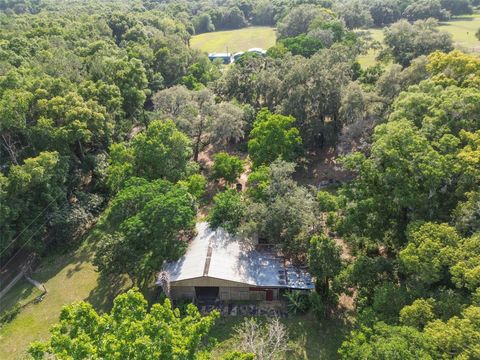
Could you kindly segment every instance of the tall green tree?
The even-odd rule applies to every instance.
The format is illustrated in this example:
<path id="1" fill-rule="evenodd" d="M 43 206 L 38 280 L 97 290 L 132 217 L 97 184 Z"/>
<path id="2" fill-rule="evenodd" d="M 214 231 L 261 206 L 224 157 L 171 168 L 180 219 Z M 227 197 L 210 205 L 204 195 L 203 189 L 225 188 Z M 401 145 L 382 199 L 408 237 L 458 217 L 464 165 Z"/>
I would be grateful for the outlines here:
<path id="1" fill-rule="evenodd" d="M 311 235 L 317 231 L 316 214 L 316 205 L 314 197 L 308 189 L 298 185 L 292 177 L 295 169 L 295 164 L 276 159 L 269 167 L 261 166 L 254 171 L 249 178 L 249 183 L 251 187 L 247 192 L 249 201 L 243 230 L 249 233 L 255 234 L 279 248 L 286 254 L 294 258 L 302 255 L 307 252 Z"/>
<path id="2" fill-rule="evenodd" d="M 142 177 L 149 180 L 160 179 L 166 179 L 172 181 L 177 181 L 188 174 L 189 161 L 192 154 L 191 143 L 187 136 L 178 130 L 172 120 L 163 121 L 157 120 L 151 122 L 146 130 L 136 135 L 129 144 L 115 144 L 110 147 L 111 159 L 111 163 L 107 171 L 109 175 L 108 181 L 111 188 L 116 191 L 122 186 L 123 182 L 131 176 L 135 176 Z"/>
<path id="3" fill-rule="evenodd" d="M 246 208 L 244 201 L 241 196 L 236 190 L 228 189 L 229 190 L 216 194 L 213 200 L 214 201 L 213 206 L 208 216 L 208 220 L 212 228 L 222 227 L 229 232 L 235 234 L 240 226 L 245 216 Z"/>
<path id="4" fill-rule="evenodd" d="M 437 29 L 437 22 L 433 19 L 426 19 L 431 16 L 427 16 L 424 20 L 419 20 L 412 24 L 405 20 L 401 20 L 394 24 L 384 30 L 385 34 L 384 41 L 394 60 L 403 66 L 408 66 L 413 59 L 421 55 L 427 55 L 437 50 L 445 52 L 453 50 L 453 46 L 452 39 L 450 34 Z"/>
<path id="5" fill-rule="evenodd" d="M 240 158 L 236 156 L 231 156 L 224 152 L 221 152 L 214 155 L 214 163 L 212 167 L 212 175 L 214 179 L 219 179 L 223 178 L 227 183 L 231 184 L 235 182 L 239 177 L 243 171 L 243 164 Z"/>
<path id="6" fill-rule="evenodd" d="M 310 272 L 316 277 L 317 281 L 316 285 L 319 292 L 326 298 L 330 289 L 330 283 L 333 278 L 340 273 L 342 265 L 340 256 L 341 252 L 339 248 L 332 239 L 329 238 L 325 235 L 322 234 L 313 236 L 310 241 L 310 245 L 308 253 L 308 263 Z"/>
<path id="7" fill-rule="evenodd" d="M 371 155 L 368 159 L 362 154 L 356 154 L 346 158 L 344 163 L 346 167 L 359 173 L 358 180 L 345 188 L 344 194 L 347 198 L 356 199 L 347 209 L 344 225 L 347 231 L 376 240 L 394 249 L 405 243 L 405 231 L 409 222 L 413 220 L 430 219 L 436 216 L 445 215 L 444 203 L 445 196 L 441 189 L 449 182 L 452 175 L 452 159 L 438 152 L 429 142 L 410 122 L 403 120 L 377 126 L 374 135 L 374 143 L 371 150 Z"/>
<path id="8" fill-rule="evenodd" d="M 193 157 L 196 162 L 199 154 L 208 144 L 213 144 L 221 147 L 226 145 L 231 142 L 239 141 L 244 135 L 245 124 L 243 111 L 240 107 L 230 103 L 224 102 L 217 104 L 215 101 L 214 95 L 209 89 L 203 89 L 196 91 L 191 91 L 183 86 L 176 86 L 160 91 L 154 95 L 153 100 L 156 109 L 161 115 L 172 119 L 180 130 L 190 137 L 193 147 Z"/>
<path id="9" fill-rule="evenodd" d="M 169 120 L 164 122 L 158 121 L 154 121 L 150 123 L 146 131 L 139 134 L 132 140 L 132 147 L 134 154 L 134 169 L 139 176 L 149 179 L 163 178 L 174 181 L 182 177 L 186 170 L 188 162 L 191 156 L 191 143 L 184 134 L 177 130 L 173 122 Z"/>
<path id="10" fill-rule="evenodd" d="M 423 283 L 428 284 L 440 281 L 445 276 L 444 269 L 452 264 L 454 256 L 453 249 L 459 245 L 460 238 L 455 229 L 445 224 L 440 224 L 426 223 L 421 225 L 415 224 L 410 225 L 408 234 L 409 242 L 407 246 L 399 253 L 399 257 L 406 270 Z"/>
<path id="11" fill-rule="evenodd" d="M 196 212 L 196 205 L 193 197 L 183 185 L 175 185 L 165 180 L 155 180 L 150 182 L 141 178 L 131 178 L 114 198 L 107 212 L 104 220 L 98 229 L 100 240 L 94 262 L 103 273 L 108 274 L 113 273 L 128 274 L 136 283 L 143 283 L 151 279 L 155 272 L 161 268 L 164 261 L 175 260 L 182 256 L 186 248 L 189 234 L 194 228 Z"/>
<path id="12" fill-rule="evenodd" d="M 161 303 L 156 303 L 148 310 L 148 303 L 139 291 L 134 289 L 116 297 L 111 313 L 101 314 L 97 313 L 91 304 L 84 302 L 76 303 L 63 307 L 58 324 L 54 325 L 51 330 L 51 337 L 48 341 L 32 343 L 28 351 L 33 359 L 43 359 L 47 357 L 66 358 L 76 360 L 87 359 L 116 359 L 120 358 L 153 360 L 154 359 L 164 359 L 193 360 L 202 358 L 202 342 L 209 332 L 219 314 L 215 311 L 203 317 L 194 305 L 190 304 L 182 315 L 178 309 L 174 309 L 168 299 Z"/>
<path id="13" fill-rule="evenodd" d="M 68 170 L 68 164 L 65 158 L 60 156 L 57 152 L 42 152 L 36 157 L 26 159 L 22 165 L 15 165 L 10 168 L 7 177 L 0 175 L 0 195 L 2 199 L 2 213 L 6 216 L 2 218 L 0 227 L 2 231 L 0 246 L 1 256 L 6 256 L 13 253 L 19 247 L 40 252 L 45 248 L 45 236 L 49 227 L 52 214 L 60 210 L 67 205 L 67 186 L 66 181 Z"/>
<path id="14" fill-rule="evenodd" d="M 294 117 L 288 117 L 281 115 L 272 114 L 268 110 L 264 109 L 258 114 L 251 132 L 250 133 L 250 139 L 248 143 L 249 154 L 255 167 L 264 164 L 269 164 L 279 158 L 288 161 L 294 161 L 300 153 L 302 141 L 298 129 L 293 126 L 295 121 Z"/>

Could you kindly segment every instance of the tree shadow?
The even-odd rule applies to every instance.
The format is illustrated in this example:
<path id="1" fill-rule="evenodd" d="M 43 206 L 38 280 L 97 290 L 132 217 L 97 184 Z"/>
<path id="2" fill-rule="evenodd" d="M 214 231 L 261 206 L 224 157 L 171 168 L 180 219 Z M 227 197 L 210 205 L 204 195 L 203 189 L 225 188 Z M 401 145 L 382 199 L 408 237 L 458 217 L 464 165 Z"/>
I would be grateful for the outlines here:
<path id="1" fill-rule="evenodd" d="M 235 331 L 235 327 L 239 325 L 244 319 L 244 317 L 232 317 L 226 316 L 228 317 L 221 317 L 216 320 L 214 326 L 209 334 L 209 339 L 215 339 L 219 342 L 225 341 L 229 339 L 233 336 Z"/>
<path id="2" fill-rule="evenodd" d="M 41 294 L 34 286 L 29 283 L 24 279 L 21 279 L 18 283 L 13 286 L 10 290 L 0 301 L 0 314 L 12 308 L 17 305 L 22 306 L 27 303 L 37 295 Z"/>
<path id="3" fill-rule="evenodd" d="M 291 339 L 299 348 L 292 348 L 292 351 L 287 355 L 287 359 L 307 359 L 311 360 L 315 359 L 339 359 L 338 350 L 342 343 L 350 331 L 350 325 L 342 319 L 327 319 L 319 321 L 308 315 L 302 316 L 295 316 L 284 319 L 288 328 Z"/>
<path id="4" fill-rule="evenodd" d="M 55 276 L 67 266 L 72 266 L 67 271 L 66 275 L 69 279 L 76 273 L 82 270 L 85 264 L 91 260 L 91 252 L 87 246 L 82 245 L 75 249 L 70 249 L 70 251 L 63 253 L 53 253 L 46 257 L 44 257 L 38 267 L 33 271 L 32 277 L 38 281 L 45 283 L 50 279 Z"/>
<path id="5" fill-rule="evenodd" d="M 94 308 L 100 311 L 106 312 L 110 311 L 113 305 L 113 301 L 115 297 L 131 288 L 132 284 L 128 277 L 120 275 L 100 275 L 98 282 L 96 287 L 90 291 L 90 293 L 86 299 L 90 303 L 94 306 Z"/>

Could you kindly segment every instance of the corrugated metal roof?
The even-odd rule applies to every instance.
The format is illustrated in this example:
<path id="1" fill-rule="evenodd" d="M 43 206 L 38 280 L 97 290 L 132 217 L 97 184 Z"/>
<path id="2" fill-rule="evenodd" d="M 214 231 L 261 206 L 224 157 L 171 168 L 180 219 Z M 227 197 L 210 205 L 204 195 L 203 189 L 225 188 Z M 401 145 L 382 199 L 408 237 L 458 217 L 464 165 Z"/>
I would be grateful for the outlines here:
<path id="1" fill-rule="evenodd" d="M 237 282 L 260 287 L 279 287 L 303 289 L 314 289 L 310 275 L 303 270 L 290 266 L 285 266 L 283 259 L 272 253 L 257 251 L 245 240 L 229 234 L 221 228 L 214 230 L 209 227 L 207 222 L 197 223 L 197 235 L 190 243 L 185 255 L 177 261 L 166 264 L 163 270 L 168 271 L 171 282 L 204 277 L 208 277 Z"/>

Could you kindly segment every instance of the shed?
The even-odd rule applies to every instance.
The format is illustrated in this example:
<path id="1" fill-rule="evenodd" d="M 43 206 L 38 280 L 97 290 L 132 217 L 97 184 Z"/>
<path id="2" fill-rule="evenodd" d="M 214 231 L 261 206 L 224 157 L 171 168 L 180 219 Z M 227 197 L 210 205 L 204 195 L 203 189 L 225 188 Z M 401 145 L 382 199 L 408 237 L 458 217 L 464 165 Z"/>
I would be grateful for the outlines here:
<path id="1" fill-rule="evenodd" d="M 233 236 L 221 228 L 215 230 L 210 228 L 207 222 L 197 223 L 197 235 L 191 242 L 184 256 L 176 261 L 165 264 L 163 272 L 168 274 L 171 297 L 176 300 L 181 299 L 187 299 L 192 301 L 237 300 L 278 300 L 282 289 L 289 289 L 310 290 L 315 288 L 311 276 L 303 269 L 287 264 L 284 258 L 271 251 L 258 250 L 250 241 L 237 236 Z M 161 284 L 160 279 L 157 284 Z"/>
<path id="2" fill-rule="evenodd" d="M 209 53 L 208 56 L 209 60 L 213 61 L 219 59 L 225 64 L 227 65 L 232 63 L 233 61 L 233 57 L 231 53 Z"/>
<path id="3" fill-rule="evenodd" d="M 267 51 L 261 48 L 251 48 L 248 51 L 249 53 L 253 53 L 259 55 L 266 55 Z"/>

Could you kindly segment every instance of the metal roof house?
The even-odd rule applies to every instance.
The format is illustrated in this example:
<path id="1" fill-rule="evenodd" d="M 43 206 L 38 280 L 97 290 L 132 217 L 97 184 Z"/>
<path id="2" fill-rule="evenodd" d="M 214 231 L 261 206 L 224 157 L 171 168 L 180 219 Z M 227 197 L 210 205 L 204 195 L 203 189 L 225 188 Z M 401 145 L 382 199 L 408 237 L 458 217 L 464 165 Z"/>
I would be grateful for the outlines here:
<path id="1" fill-rule="evenodd" d="M 208 54 L 208 58 L 212 61 L 219 59 L 225 64 L 227 65 L 232 63 L 236 61 L 240 58 L 246 53 L 257 54 L 255 55 L 265 56 L 267 52 L 261 48 L 251 48 L 245 52 L 241 51 L 233 54 L 227 52 L 225 53 L 212 53 Z"/>
<path id="2" fill-rule="evenodd" d="M 168 274 L 170 289 L 170 295 L 174 300 L 181 299 L 186 299 L 194 301 L 210 300 L 275 300 L 279 298 L 282 289 L 291 289 L 310 290 L 315 288 L 310 275 L 305 271 L 287 264 L 285 260 L 272 252 L 258 250 L 249 242 L 236 236 L 232 236 L 222 229 L 212 230 L 207 223 L 197 223 L 197 235 L 189 245 L 185 255 L 177 261 L 165 264 L 163 272 Z"/>
<path id="3" fill-rule="evenodd" d="M 237 52 L 233 54 L 233 58 L 235 62 L 236 61 L 246 53 L 242 51 L 239 52 Z"/>
<path id="4" fill-rule="evenodd" d="M 247 51 L 250 53 L 254 53 L 260 55 L 266 55 L 267 51 L 261 48 L 251 48 Z"/>
<path id="5" fill-rule="evenodd" d="M 209 53 L 208 56 L 209 60 L 212 61 L 219 59 L 226 65 L 231 64 L 233 61 L 233 57 L 231 53 Z"/>

